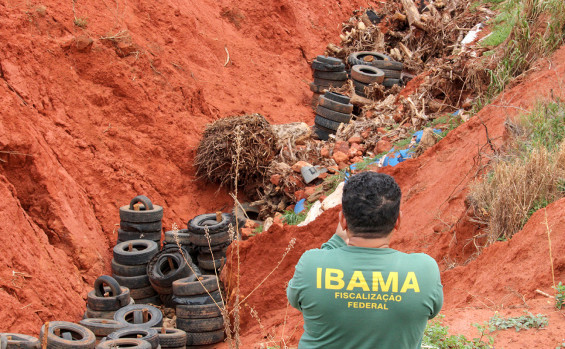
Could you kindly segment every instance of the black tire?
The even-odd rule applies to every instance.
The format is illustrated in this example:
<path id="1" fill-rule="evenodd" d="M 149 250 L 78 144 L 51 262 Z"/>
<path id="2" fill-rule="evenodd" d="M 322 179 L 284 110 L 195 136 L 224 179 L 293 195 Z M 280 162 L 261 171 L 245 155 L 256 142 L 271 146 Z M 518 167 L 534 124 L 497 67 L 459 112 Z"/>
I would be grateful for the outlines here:
<path id="1" fill-rule="evenodd" d="M 329 80 L 317 78 L 314 78 L 314 82 L 313 83 L 318 86 L 325 87 L 333 87 L 338 88 L 342 86 L 346 83 L 346 80 Z"/>
<path id="2" fill-rule="evenodd" d="M 239 222 L 238 224 L 239 228 L 244 226 L 248 218 L 255 223 L 262 226 L 263 222 L 259 218 L 260 211 L 258 207 L 250 205 L 250 203 L 245 202 L 240 204 L 241 206 L 237 204 L 233 207 L 232 214 L 235 222 L 236 217 Z"/>
<path id="3" fill-rule="evenodd" d="M 184 347 L 186 344 L 186 336 L 187 338 L 186 332 L 180 329 L 172 328 L 165 328 L 165 334 L 162 327 L 154 327 L 158 334 L 159 339 L 159 343 L 162 348 L 173 348 Z"/>
<path id="4" fill-rule="evenodd" d="M 401 71 L 400 70 L 396 70 L 384 69 L 384 68 L 380 70 L 382 70 L 384 74 L 384 79 L 400 79 L 401 75 Z"/>
<path id="5" fill-rule="evenodd" d="M 347 80 L 348 76 L 346 72 L 345 71 L 335 72 L 326 72 L 324 71 L 314 70 L 313 74 L 313 78 L 323 79 L 330 80 L 344 81 Z"/>
<path id="6" fill-rule="evenodd" d="M 123 241 L 138 240 L 140 239 L 153 240 L 153 241 L 162 239 L 161 238 L 161 231 L 156 231 L 140 233 L 138 232 L 125 231 L 121 229 L 118 229 L 118 240 Z"/>
<path id="7" fill-rule="evenodd" d="M 229 226 L 233 221 L 231 214 L 226 213 L 222 213 L 222 222 L 216 222 L 216 213 L 211 213 L 209 214 L 202 214 L 195 217 L 188 222 L 187 227 L 188 232 L 192 235 L 204 235 L 207 229 L 209 234 L 213 234 L 223 232 L 228 232 Z"/>
<path id="8" fill-rule="evenodd" d="M 145 233 L 149 232 L 162 231 L 162 221 L 151 222 L 141 223 L 135 223 L 123 221 L 120 221 L 120 229 L 124 231 L 132 232 Z"/>
<path id="9" fill-rule="evenodd" d="M 318 115 L 316 115 L 315 118 L 315 124 L 327 128 L 325 129 L 330 129 L 335 131 L 339 128 L 340 122 L 332 121 Z"/>
<path id="10" fill-rule="evenodd" d="M 368 84 L 373 83 L 382 83 L 385 78 L 385 73 L 380 69 L 375 67 L 364 65 L 357 65 L 352 67 L 351 72 L 351 79 Z"/>
<path id="11" fill-rule="evenodd" d="M 167 243 L 176 243 L 175 237 L 175 235 L 178 240 L 178 242 L 182 245 L 186 245 L 190 243 L 189 238 L 190 234 L 187 229 L 184 229 L 180 230 L 176 231 L 178 232 L 170 231 L 166 231 L 164 235 L 165 235 L 165 237 L 164 241 Z"/>
<path id="12" fill-rule="evenodd" d="M 172 284 L 174 281 L 191 275 L 192 271 L 181 254 L 178 252 L 168 252 L 172 250 L 164 250 L 156 255 L 150 262 L 147 267 L 147 272 L 150 283 L 155 288 L 168 288 L 171 290 L 167 293 L 172 293 Z"/>
<path id="13" fill-rule="evenodd" d="M 327 89 L 327 87 L 324 87 L 313 84 L 315 83 L 310 83 L 309 86 L 311 91 L 317 94 L 324 94 Z"/>
<path id="14" fill-rule="evenodd" d="M 202 253 L 198 255 L 197 260 L 199 268 L 207 270 L 217 270 L 224 266 L 226 259 L 225 254 L 220 253 L 214 254 L 214 260 L 211 254 Z"/>
<path id="15" fill-rule="evenodd" d="M 312 69 L 315 70 L 330 72 L 336 72 L 343 71 L 345 70 L 345 66 L 343 63 L 336 65 L 327 64 L 314 60 L 312 64 Z"/>
<path id="16" fill-rule="evenodd" d="M 227 231 L 225 232 L 217 233 L 213 234 L 209 234 L 210 243 L 208 241 L 208 237 L 205 235 L 191 234 L 190 239 L 191 243 L 197 246 L 202 246 L 206 247 L 209 245 L 214 246 L 230 242 L 231 238 L 229 233 Z"/>
<path id="17" fill-rule="evenodd" d="M 81 325 L 69 322 L 61 321 L 50 321 L 47 333 L 47 348 L 52 349 L 59 349 L 94 348 L 96 340 L 94 333 L 87 328 Z M 42 325 L 40 333 L 40 338 L 44 338 L 45 332 L 45 325 Z M 55 332 L 60 334 L 56 336 Z M 70 336 L 66 335 L 68 332 Z"/>
<path id="18" fill-rule="evenodd" d="M 195 318 L 191 319 L 185 319 L 177 317 L 176 322 L 177 328 L 184 330 L 188 333 L 201 332 L 208 332 L 218 330 L 224 328 L 224 321 L 223 317 L 219 317 L 198 319 Z"/>
<path id="19" fill-rule="evenodd" d="M 106 275 L 102 275 L 95 280 L 94 285 L 94 291 L 95 295 L 102 298 L 107 291 L 104 286 L 104 284 L 108 286 L 110 290 L 109 292 L 109 296 L 117 296 L 121 294 L 122 290 L 118 282 L 113 277 Z"/>
<path id="20" fill-rule="evenodd" d="M 344 104 L 346 104 L 346 105 L 350 103 L 350 97 L 347 96 L 336 92 L 328 92 L 324 94 L 324 98 L 328 100 L 333 101 Z"/>
<path id="21" fill-rule="evenodd" d="M 324 107 L 322 106 L 318 106 L 316 110 L 316 114 L 325 118 L 326 119 L 334 121 L 341 123 L 349 123 L 351 119 L 351 114 L 347 114 L 338 112 Z"/>
<path id="22" fill-rule="evenodd" d="M 129 304 L 131 296 L 129 288 L 125 287 L 121 287 L 122 291 L 120 295 L 111 297 L 100 297 L 96 295 L 94 290 L 90 291 L 87 295 L 87 306 L 91 309 L 97 311 L 114 311 L 120 308 Z M 109 290 L 108 286 L 104 290 Z"/>
<path id="23" fill-rule="evenodd" d="M 228 242 L 221 244 L 217 245 L 205 246 L 198 246 L 197 251 L 197 252 L 210 254 L 212 253 L 221 252 L 225 255 L 226 252 L 228 247 L 231 243 L 232 242 Z"/>
<path id="24" fill-rule="evenodd" d="M 108 340 L 100 342 L 96 347 L 96 349 L 115 349 L 119 348 L 138 349 L 152 349 L 151 344 L 146 341 L 140 339 L 134 338 L 121 338 L 123 339 L 112 340 Z"/>
<path id="25" fill-rule="evenodd" d="M 159 295 L 155 295 L 150 297 L 138 299 L 136 300 L 136 304 L 149 304 L 155 306 L 159 306 L 163 303 L 162 302 Z"/>
<path id="26" fill-rule="evenodd" d="M 321 95 L 319 99 L 318 107 L 323 107 L 333 111 L 349 115 L 353 110 L 353 105 L 348 103 L 349 104 L 345 104 L 328 99 L 323 95 Z"/>
<path id="27" fill-rule="evenodd" d="M 325 64 L 336 65 L 342 64 L 343 62 L 341 59 L 329 56 L 319 55 L 318 55 L 315 60 L 317 61 Z"/>
<path id="28" fill-rule="evenodd" d="M 387 87 L 391 87 L 395 85 L 401 85 L 401 80 L 397 79 L 385 79 L 384 83 L 383 81 L 383 86 Z"/>
<path id="29" fill-rule="evenodd" d="M 224 306 L 224 302 L 217 302 L 217 303 L 198 305 L 176 305 L 176 314 L 177 318 L 189 319 L 196 318 L 209 318 L 222 316 L 221 311 Z"/>
<path id="30" fill-rule="evenodd" d="M 151 328 L 131 327 L 132 326 L 120 329 L 108 335 L 108 340 L 113 340 L 123 338 L 136 338 L 144 340 L 151 344 L 152 349 L 156 349 L 159 344 L 159 338 L 158 333 L 155 329 Z"/>
<path id="31" fill-rule="evenodd" d="M 211 294 L 204 294 L 189 296 L 183 296 L 181 297 L 177 296 L 173 296 L 172 301 L 176 306 L 181 305 L 195 305 L 212 304 L 222 302 L 222 296 L 219 289 L 215 291 L 209 293 Z"/>
<path id="32" fill-rule="evenodd" d="M 6 339 L 7 349 L 41 349 L 41 344 L 38 338 L 28 335 L 16 333 L 0 333 L 1 337 Z"/>
<path id="33" fill-rule="evenodd" d="M 180 297 L 191 296 L 195 295 L 206 294 L 206 290 L 209 292 L 213 292 L 219 289 L 218 280 L 216 276 L 208 275 L 203 275 L 199 277 L 198 276 L 199 282 L 196 275 L 192 275 L 188 277 L 174 281 L 172 286 L 174 295 Z"/>
<path id="34" fill-rule="evenodd" d="M 225 334 L 223 329 L 215 331 L 207 332 L 203 332 L 187 333 L 187 346 L 206 345 L 218 343 L 223 341 L 225 337 Z"/>
<path id="35" fill-rule="evenodd" d="M 139 300 L 152 297 L 156 295 L 157 293 L 153 287 L 151 286 L 147 286 L 147 287 L 136 289 L 130 289 L 130 293 L 131 297 L 132 298 L 136 300 L 136 303 L 138 303 L 138 299 Z"/>
<path id="36" fill-rule="evenodd" d="M 112 258 L 111 265 L 112 273 L 116 275 L 125 276 L 133 276 L 146 275 L 146 264 L 134 265 L 126 265 L 118 263 Z"/>
<path id="37" fill-rule="evenodd" d="M 150 285 L 151 285 L 149 278 L 147 274 L 143 275 L 127 277 L 128 276 L 121 276 L 114 274 L 113 276 L 120 285 L 124 287 L 132 288 L 136 289 L 146 287 Z"/>
<path id="38" fill-rule="evenodd" d="M 119 322 L 128 326 L 151 327 L 157 327 L 162 325 L 163 315 L 161 311 L 157 308 L 150 305 L 140 304 L 135 304 L 133 305 L 129 305 L 118 310 L 114 315 L 114 320 Z M 136 314 L 142 314 L 143 309 L 147 309 L 148 313 L 148 322 L 143 322 L 143 319 L 139 320 L 139 316 Z"/>
<path id="39" fill-rule="evenodd" d="M 113 255 L 116 262 L 125 265 L 139 265 L 148 263 L 154 255 L 158 252 L 159 248 L 158 244 L 156 242 L 149 240 L 133 240 L 120 243 L 115 246 L 113 250 Z M 132 251 L 129 251 L 129 245 L 132 244 Z"/>
<path id="40" fill-rule="evenodd" d="M 317 137 L 318 139 L 323 140 L 325 141 L 329 139 L 330 134 L 334 134 L 336 132 L 334 131 L 326 130 L 322 129 L 317 125 L 313 127 L 313 131 Z"/>
<path id="41" fill-rule="evenodd" d="M 115 331 L 125 327 L 126 325 L 120 323 L 112 319 L 88 318 L 86 319 L 82 319 L 79 324 L 87 328 L 93 332 L 97 337 L 106 337 L 111 333 Z"/>
<path id="42" fill-rule="evenodd" d="M 399 62 L 392 60 L 389 56 L 376 52 L 365 51 L 361 51 L 350 54 L 347 60 L 350 66 L 361 65 L 369 65 L 381 69 L 397 70 L 401 71 L 403 68 L 403 64 Z M 373 61 L 368 61 L 363 59 L 367 56 L 373 56 Z"/>
<path id="43" fill-rule="evenodd" d="M 114 317 L 115 311 L 100 311 L 94 310 L 87 306 L 86 309 L 84 317 L 86 319 L 94 318 L 101 319 L 113 319 Z"/>
<path id="44" fill-rule="evenodd" d="M 163 208 L 157 205 L 153 205 L 150 199 L 143 195 L 140 195 L 135 197 L 131 200 L 129 205 L 122 206 L 119 209 L 120 220 L 129 222 L 134 223 L 141 223 L 154 222 L 161 221 L 163 216 Z M 134 205 L 138 203 L 142 203 L 144 205 L 138 211 L 134 210 Z"/>

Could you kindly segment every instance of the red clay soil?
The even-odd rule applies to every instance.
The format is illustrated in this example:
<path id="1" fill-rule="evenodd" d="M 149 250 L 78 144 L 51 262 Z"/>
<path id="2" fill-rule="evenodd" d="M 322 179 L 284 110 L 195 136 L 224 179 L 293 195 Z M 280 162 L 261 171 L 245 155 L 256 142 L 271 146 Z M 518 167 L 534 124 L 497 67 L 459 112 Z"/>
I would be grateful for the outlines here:
<path id="1" fill-rule="evenodd" d="M 565 48 L 562 48 L 515 87 L 506 92 L 469 121 L 458 128 L 418 158 L 381 170 L 395 177 L 403 191 L 401 228 L 393 234 L 392 247 L 405 252 L 425 252 L 434 257 L 441 267 L 445 301 L 442 313 L 446 315 L 443 323 L 451 326 L 451 333 L 464 334 L 471 338 L 480 336 L 472 324 L 487 321 L 498 311 L 501 316 L 522 316 L 525 311 L 544 314 L 549 317 L 549 327 L 542 330 L 517 331 L 511 330 L 494 332 L 495 347 L 516 348 L 553 348 L 563 341 L 565 330 L 565 311 L 558 312 L 553 306 L 554 302 L 535 292 L 537 288 L 553 295 L 551 261 L 554 268 L 555 282 L 565 281 L 565 257 L 562 252 L 565 248 L 565 219 L 562 213 L 565 209 L 565 198 L 534 214 L 524 228 L 509 241 L 496 243 L 485 249 L 478 256 L 472 238 L 481 232 L 469 221 L 465 200 L 468 184 L 476 176 L 479 151 L 483 158 L 492 154 L 485 131 L 495 147 L 502 144 L 505 120 L 531 108 L 538 101 L 553 96 L 565 96 L 562 84 L 565 73 Z M 241 243 L 240 252 L 241 296 L 246 297 L 241 321 L 244 347 L 261 347 L 261 343 L 296 345 L 302 333 L 302 319 L 299 312 L 288 307 L 285 294 L 285 284 L 293 275 L 294 267 L 304 250 L 318 247 L 332 235 L 337 223 L 337 208 L 325 213 L 307 227 L 274 226 L 268 231 Z M 280 261 L 291 238 L 296 240 L 295 246 L 276 269 L 268 276 Z M 234 277 L 237 264 L 232 261 L 225 272 Z M 262 324 L 249 314 L 249 307 L 256 310 Z M 551 234 L 552 256 L 550 260 L 548 242 L 548 228 Z"/>
<path id="2" fill-rule="evenodd" d="M 168 231 L 174 221 L 182 227 L 188 219 L 198 214 L 220 210 L 231 211 L 231 201 L 228 193 L 195 178 L 192 163 L 195 148 L 206 124 L 226 115 L 260 112 L 273 124 L 300 121 L 313 122 L 308 83 L 312 78 L 308 60 L 323 52 L 326 44 L 337 39 L 339 32 L 338 24 L 363 2 L 285 1 L 230 1 L 202 2 L 169 0 L 97 1 L 26 1 L 0 0 L 0 193 L 2 226 L 0 232 L 2 251 L 0 255 L 0 331 L 20 332 L 37 335 L 42 322 L 53 320 L 79 321 L 84 311 L 86 295 L 98 275 L 110 273 L 111 249 L 115 242 L 119 208 L 137 194 L 146 194 L 156 204 L 164 206 L 164 226 Z"/>

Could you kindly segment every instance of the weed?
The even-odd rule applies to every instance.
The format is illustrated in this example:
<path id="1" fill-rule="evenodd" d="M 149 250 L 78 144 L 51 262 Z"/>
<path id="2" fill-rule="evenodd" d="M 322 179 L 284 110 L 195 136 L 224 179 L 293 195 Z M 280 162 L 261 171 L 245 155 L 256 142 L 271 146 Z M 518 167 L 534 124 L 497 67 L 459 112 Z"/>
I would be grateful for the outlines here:
<path id="1" fill-rule="evenodd" d="M 307 204 L 305 208 L 302 212 L 298 213 L 296 213 L 292 210 L 285 211 L 283 214 L 283 219 L 286 224 L 291 225 L 297 225 L 305 220 L 308 212 L 312 204 Z"/>
<path id="2" fill-rule="evenodd" d="M 548 321 L 546 316 L 542 314 L 538 314 L 535 316 L 529 312 L 525 312 L 527 314 L 519 317 L 515 317 L 503 318 L 499 317 L 497 312 L 488 322 L 488 327 L 490 332 L 512 328 L 516 328 L 516 331 L 525 330 L 533 328 L 537 329 L 546 327 L 548 325 Z"/>
<path id="3" fill-rule="evenodd" d="M 556 291 L 555 298 L 556 302 L 555 303 L 555 307 L 558 309 L 562 309 L 562 308 L 565 304 L 565 285 L 563 285 L 561 281 L 559 284 L 553 287 Z"/>
<path id="4" fill-rule="evenodd" d="M 256 227 L 253 231 L 254 234 L 258 234 L 263 232 L 263 225 L 260 225 Z"/>
<path id="5" fill-rule="evenodd" d="M 484 333 L 487 331 L 483 328 L 478 328 L 481 334 L 481 338 L 475 338 L 471 341 L 462 335 L 448 335 L 448 327 L 441 324 L 441 320 L 443 319 L 444 315 L 439 315 L 437 318 L 429 322 L 424 332 L 422 343 L 422 347 L 431 347 L 439 349 L 453 349 L 457 348 L 466 349 L 486 349 L 491 348 L 494 341 L 492 337 L 485 338 L 489 341 L 487 342 L 483 342 Z"/>
<path id="6" fill-rule="evenodd" d="M 87 19 L 85 18 L 74 18 L 74 21 L 73 21 L 76 26 L 84 29 L 85 28 L 87 27 L 88 23 Z"/>

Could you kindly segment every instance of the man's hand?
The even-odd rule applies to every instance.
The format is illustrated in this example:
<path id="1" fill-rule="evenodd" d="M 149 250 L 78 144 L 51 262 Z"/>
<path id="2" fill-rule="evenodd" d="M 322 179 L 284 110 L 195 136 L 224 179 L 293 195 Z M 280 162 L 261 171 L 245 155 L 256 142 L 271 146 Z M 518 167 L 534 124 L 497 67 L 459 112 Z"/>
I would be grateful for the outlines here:
<path id="1" fill-rule="evenodd" d="M 345 244 L 346 243 L 348 242 L 348 238 L 346 230 L 344 230 L 341 224 L 342 217 L 342 213 L 340 210 L 339 214 L 339 218 L 338 223 L 335 234 L 344 240 Z"/>

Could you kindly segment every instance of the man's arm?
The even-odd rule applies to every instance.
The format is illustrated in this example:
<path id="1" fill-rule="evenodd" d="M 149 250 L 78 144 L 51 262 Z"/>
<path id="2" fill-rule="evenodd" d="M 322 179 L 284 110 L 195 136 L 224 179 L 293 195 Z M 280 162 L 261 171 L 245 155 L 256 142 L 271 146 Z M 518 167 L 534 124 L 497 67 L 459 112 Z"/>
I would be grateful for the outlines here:
<path id="1" fill-rule="evenodd" d="M 304 257 L 308 250 L 300 259 L 297 264 L 295 268 L 295 272 L 293 278 L 289 282 L 287 288 L 287 298 L 291 306 L 295 308 L 300 311 L 303 311 L 300 302 L 300 293 L 305 284 L 304 279 L 303 273 L 304 263 Z"/>
<path id="2" fill-rule="evenodd" d="M 433 309 L 432 313 L 429 318 L 430 319 L 434 318 L 440 311 L 442 307 L 443 303 L 443 287 L 441 283 L 439 268 L 436 262 L 435 264 L 437 271 L 437 281 L 435 285 L 435 292 L 433 302 Z"/>

